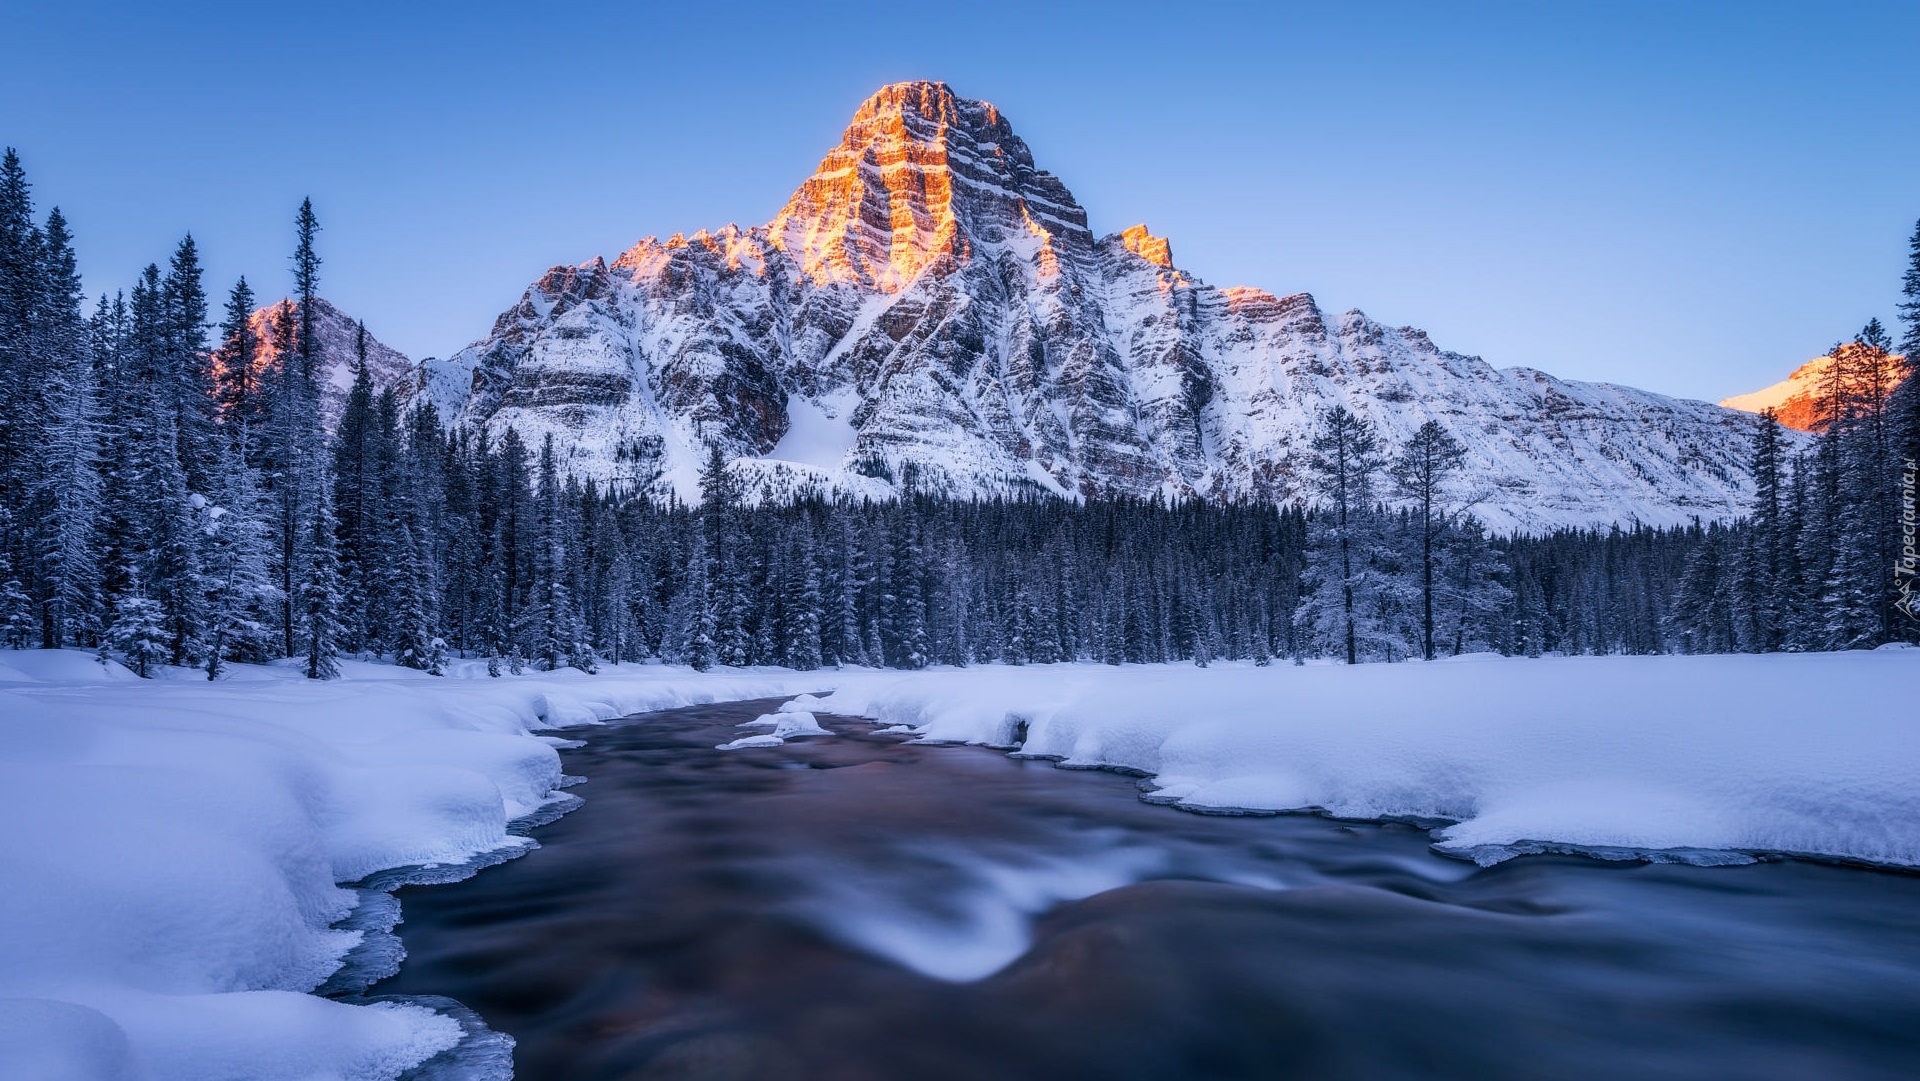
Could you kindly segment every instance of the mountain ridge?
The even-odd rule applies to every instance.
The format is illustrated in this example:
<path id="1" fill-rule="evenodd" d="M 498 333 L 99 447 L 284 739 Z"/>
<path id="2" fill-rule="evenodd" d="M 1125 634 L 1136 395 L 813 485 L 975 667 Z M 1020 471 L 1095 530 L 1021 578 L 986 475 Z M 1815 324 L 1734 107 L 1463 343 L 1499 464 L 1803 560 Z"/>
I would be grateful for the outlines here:
<path id="1" fill-rule="evenodd" d="M 1743 464 L 1753 419 L 1719 407 L 1607 384 L 1579 383 L 1439 349 L 1417 328 L 1384 326 L 1356 310 L 1329 317 L 1308 294 L 1209 285 L 1174 265 L 1170 242 L 1139 225 L 1097 237 L 1065 184 L 1041 168 L 995 106 L 955 96 L 944 83 L 912 82 L 884 87 L 860 106 L 842 138 L 767 225 L 644 238 L 614 258 L 552 267 L 497 319 L 491 333 L 446 359 L 422 363 L 415 388 L 463 424 L 554 443 L 569 469 L 691 499 L 708 445 L 718 447 L 758 498 L 780 498 L 808 488 L 882 497 L 897 493 L 910 472 L 920 487 L 962 496 L 1031 490 L 1063 494 L 1292 499 L 1308 496 L 1302 456 L 1319 412 L 1338 403 L 1371 418 L 1392 450 L 1426 419 L 1437 420 L 1468 447 L 1470 485 L 1485 492 L 1478 512 L 1495 529 L 1534 529 L 1631 521 L 1666 524 L 1736 515 L 1752 486 Z M 773 456 L 801 428 L 808 432 L 806 460 Z"/>
<path id="2" fill-rule="evenodd" d="M 1756 391 L 1724 398 L 1718 404 L 1723 407 L 1755 413 L 1771 408 L 1782 425 L 1800 431 L 1816 433 L 1825 428 L 1828 410 L 1824 400 L 1828 392 L 1826 383 L 1834 363 L 1834 352 L 1830 351 L 1799 366 L 1786 379 Z M 1890 384 L 1897 384 L 1905 371 L 1903 355 L 1888 352 L 1883 359 L 1883 371 Z"/>

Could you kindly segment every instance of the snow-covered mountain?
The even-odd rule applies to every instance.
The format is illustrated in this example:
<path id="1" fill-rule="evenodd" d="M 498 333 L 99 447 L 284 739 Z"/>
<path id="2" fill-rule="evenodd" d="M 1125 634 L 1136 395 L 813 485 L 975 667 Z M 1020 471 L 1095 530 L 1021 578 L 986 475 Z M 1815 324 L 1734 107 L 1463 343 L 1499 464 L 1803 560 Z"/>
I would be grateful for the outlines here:
<path id="1" fill-rule="evenodd" d="M 314 344 L 322 417 L 329 431 L 337 425 L 353 383 L 358 321 L 323 298 L 314 297 Z M 366 357 L 371 380 L 377 390 L 395 385 L 405 397 L 411 398 L 419 367 L 404 354 L 378 341 L 369 333 L 366 338 Z M 282 304 L 286 304 L 290 326 L 297 326 L 296 302 L 282 300 L 255 310 L 248 321 L 256 342 L 255 364 L 263 369 L 277 363 L 275 319 Z"/>
<path id="2" fill-rule="evenodd" d="M 568 469 L 691 496 L 708 445 L 718 445 L 761 496 L 811 487 L 887 495 L 907 481 L 958 495 L 1014 491 L 1292 498 L 1304 495 L 1303 453 L 1320 411 L 1339 402 L 1375 421 L 1391 450 L 1431 418 L 1469 447 L 1467 488 L 1484 497 L 1477 511 L 1497 529 L 1619 522 L 1673 523 L 1734 514 L 1751 483 L 1743 465 L 1753 418 L 1721 407 L 1607 384 L 1578 383 L 1438 349 L 1419 329 L 1383 326 L 1356 310 L 1329 316 L 1307 295 L 1210 286 L 1174 265 L 1169 243 L 1138 226 L 1101 238 L 1062 181 L 1042 169 L 994 105 L 958 97 L 940 82 L 889 85 L 861 105 L 841 140 L 768 225 L 644 239 L 617 258 L 551 268 L 485 336 L 447 360 L 423 362 L 417 388 L 463 422 L 539 442 L 550 433 Z"/>
<path id="3" fill-rule="evenodd" d="M 1768 407 L 1774 409 L 1781 424 L 1794 429 L 1811 432 L 1820 430 L 1825 424 L 1825 412 L 1821 403 L 1824 383 L 1833 367 L 1832 353 L 1814 358 L 1793 371 L 1787 379 L 1757 391 L 1721 399 L 1720 406 L 1757 414 Z M 1890 386 L 1897 384 L 1904 373 L 1904 356 L 1888 353 L 1884 358 L 1886 376 Z"/>

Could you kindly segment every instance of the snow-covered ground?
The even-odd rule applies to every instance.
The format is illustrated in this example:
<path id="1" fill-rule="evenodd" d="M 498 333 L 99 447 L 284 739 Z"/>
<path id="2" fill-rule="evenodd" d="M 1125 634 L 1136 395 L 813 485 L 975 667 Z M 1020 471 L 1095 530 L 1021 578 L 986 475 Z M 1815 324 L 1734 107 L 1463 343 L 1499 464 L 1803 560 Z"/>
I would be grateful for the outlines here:
<path id="1" fill-rule="evenodd" d="M 355 906 L 357 893 L 336 886 L 384 869 L 421 864 L 458 864 L 489 851 L 525 844 L 505 827 L 551 798 L 563 774 L 554 747 L 531 732 L 674 705 L 818 689 L 821 681 L 788 673 L 695 674 L 683 669 L 625 667 L 598 677 L 569 672 L 488 679 L 469 664 L 464 678 L 438 679 L 392 667 L 350 663 L 342 681 L 315 685 L 290 668 L 236 668 L 234 678 L 211 684 L 194 671 L 147 683 L 80 652 L 0 652 L 0 925 L 0 1079 L 242 1081 L 390 1078 L 454 1043 L 461 1032 L 455 1020 L 416 1006 L 342 1004 L 306 994 L 331 974 L 362 932 L 330 929 Z"/>
<path id="2" fill-rule="evenodd" d="M 1444 850 L 1490 862 L 1540 845 L 1623 850 L 1716 863 L 1750 851 L 1785 852 L 1920 867 L 1920 649 L 1886 648 L 1879 651 L 1805 655 L 1512 658 L 1467 656 L 1430 664 L 1244 667 L 1014 668 L 923 673 L 889 682 L 864 680 L 805 708 L 912 726 L 923 738 L 1009 745 L 1023 740 L 1027 754 L 1061 757 L 1068 764 L 1136 769 L 1156 778 L 1152 798 L 1200 811 L 1321 809 L 1340 817 L 1451 819 L 1435 836 Z"/>
<path id="3" fill-rule="evenodd" d="M 1157 799 L 1207 810 L 1322 809 L 1341 816 L 1446 819 L 1441 845 L 1483 861 L 1553 846 L 1719 862 L 1771 850 L 1920 867 L 1920 649 L 1759 657 L 1463 658 L 1432 664 L 1344 666 L 1035 666 L 899 672 L 713 672 L 646 666 L 487 679 L 478 664 L 458 664 L 451 679 L 356 663 L 339 682 L 310 684 L 289 668 L 246 668 L 214 685 L 185 672 L 147 683 L 77 652 L 0 652 L 0 1022 L 0 1077 L 119 1079 L 389 1078 L 455 1042 L 458 1023 L 417 1005 L 351 1005 L 303 994 L 329 977 L 362 932 L 334 929 L 359 896 L 338 886 L 387 868 L 455 863 L 524 843 L 506 825 L 553 799 L 561 768 L 547 729 L 695 702 L 816 692 L 748 731 L 730 754 L 813 732 L 808 713 L 856 715 L 925 739 L 1021 744 L 1027 753 L 1154 774 Z"/>

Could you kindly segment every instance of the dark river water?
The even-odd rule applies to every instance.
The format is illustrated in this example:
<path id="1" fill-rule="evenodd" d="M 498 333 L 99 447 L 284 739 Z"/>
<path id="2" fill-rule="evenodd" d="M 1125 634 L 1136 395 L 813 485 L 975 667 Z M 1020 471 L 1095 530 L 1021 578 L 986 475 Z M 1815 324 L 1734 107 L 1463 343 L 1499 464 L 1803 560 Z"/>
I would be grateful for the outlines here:
<path id="1" fill-rule="evenodd" d="M 514 1040 L 519 1079 L 830 1079 L 1545 1078 L 1911 1079 L 1920 1076 L 1920 877 L 1789 860 L 1715 869 L 1533 855 L 1485 869 L 1430 853 L 1425 830 L 1300 816 L 1211 818 L 1140 803 L 1133 779 L 1014 760 L 987 748 L 910 745 L 859 720 L 821 717 L 836 736 L 722 753 L 714 746 L 757 730 L 735 728 L 778 702 L 681 708 L 577 732 L 588 746 L 563 752 L 567 772 L 586 776 L 583 808 L 535 832 L 542 849 L 459 884 L 401 889 L 407 961 L 377 993 L 454 997 Z"/>

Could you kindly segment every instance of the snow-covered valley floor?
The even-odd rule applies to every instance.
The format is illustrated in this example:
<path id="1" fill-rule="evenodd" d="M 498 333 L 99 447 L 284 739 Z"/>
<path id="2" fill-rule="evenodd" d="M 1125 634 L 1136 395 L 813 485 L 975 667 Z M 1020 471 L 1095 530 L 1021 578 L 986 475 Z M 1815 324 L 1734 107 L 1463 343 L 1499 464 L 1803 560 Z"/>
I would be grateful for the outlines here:
<path id="1" fill-rule="evenodd" d="M 1760 657 L 1463 658 L 1430 665 L 1153 667 L 1047 666 L 922 671 L 714 672 L 647 666 L 488 679 L 476 663 L 443 680 L 384 666 L 350 663 L 345 680 L 314 685 L 289 668 L 244 668 L 217 684 L 182 671 L 148 683 L 77 652 L 0 652 L 0 960 L 0 1076 L 43 1078 L 391 1078 L 459 1038 L 455 1020 L 416 1006 L 346 1004 L 306 994 L 330 977 L 362 932 L 336 929 L 360 896 L 340 886 L 388 868 L 460 862 L 525 843 L 506 826 L 553 800 L 563 775 L 548 730 L 688 703 L 816 693 L 788 709 L 865 717 L 933 739 L 1022 746 L 1024 753 L 1154 775 L 1153 799 L 1201 810 L 1321 809 L 1340 816 L 1446 820 L 1435 838 L 1446 850 L 1484 862 L 1555 845 L 1719 863 L 1771 851 L 1920 867 L 1920 649 Z"/>

